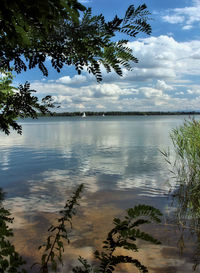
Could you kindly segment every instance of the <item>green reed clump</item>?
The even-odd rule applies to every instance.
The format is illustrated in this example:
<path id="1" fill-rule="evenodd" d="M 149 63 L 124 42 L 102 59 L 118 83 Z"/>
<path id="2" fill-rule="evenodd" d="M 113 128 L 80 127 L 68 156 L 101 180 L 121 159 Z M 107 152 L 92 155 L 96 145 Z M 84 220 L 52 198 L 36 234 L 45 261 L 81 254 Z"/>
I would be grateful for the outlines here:
<path id="1" fill-rule="evenodd" d="M 193 119 L 191 119 L 186 121 L 179 127 L 173 130 L 170 136 L 172 140 L 175 156 L 175 160 L 171 161 L 169 153 L 163 152 L 163 154 L 170 165 L 172 173 L 176 183 L 176 187 L 173 193 L 174 200 L 176 203 L 177 209 L 176 213 L 177 215 L 177 219 L 180 229 L 182 232 L 181 238 L 179 240 L 181 243 L 181 248 L 184 247 L 184 235 L 185 230 L 189 231 L 196 236 L 196 248 L 194 252 L 193 263 L 193 270 L 196 271 L 200 263 L 200 122 Z"/>
<path id="2" fill-rule="evenodd" d="M 161 152 L 165 157 L 166 161 L 170 164 L 170 169 L 173 175 L 173 177 L 176 183 L 176 187 L 174 193 L 175 200 L 177 201 L 178 210 L 177 211 L 179 221 L 183 224 L 189 223 L 191 225 L 196 226 L 200 225 L 200 162 L 200 122 L 194 119 L 190 119 L 185 121 L 182 125 L 175 129 L 173 129 L 170 135 L 173 145 L 173 150 L 175 154 L 175 159 L 171 161 L 169 152 Z"/>

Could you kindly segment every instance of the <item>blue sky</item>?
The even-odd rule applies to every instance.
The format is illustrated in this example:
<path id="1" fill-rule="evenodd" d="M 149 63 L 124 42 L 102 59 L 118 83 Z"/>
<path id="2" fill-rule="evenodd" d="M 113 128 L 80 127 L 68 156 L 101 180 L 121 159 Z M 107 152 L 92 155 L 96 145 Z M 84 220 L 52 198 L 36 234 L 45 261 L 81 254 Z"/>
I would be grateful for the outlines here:
<path id="1" fill-rule="evenodd" d="M 131 4 L 137 6 L 141 4 L 146 3 L 148 10 L 152 13 L 151 18 L 152 34 L 149 36 L 143 34 L 134 39 L 130 39 L 129 45 L 133 50 L 134 55 L 139 59 L 139 63 L 133 65 L 133 71 L 124 71 L 123 77 L 119 77 L 113 72 L 108 74 L 102 69 L 103 80 L 100 84 L 95 81 L 94 77 L 85 72 L 79 77 L 73 68 L 66 67 L 59 73 L 49 67 L 49 74 L 48 78 L 44 78 L 42 74 L 38 69 L 34 69 L 16 76 L 15 80 L 15 84 L 22 83 L 28 80 L 31 84 L 31 88 L 38 91 L 38 96 L 52 95 L 55 101 L 61 103 L 60 111 L 110 111 L 114 110 L 119 111 L 153 111 L 200 110 L 200 11 L 200 0 L 170 0 L 166 1 L 154 0 L 138 1 L 120 0 L 91 0 L 89 1 L 80 1 L 86 6 L 92 8 L 94 14 L 103 13 L 107 20 L 111 19 L 116 15 L 123 16 L 127 7 Z"/>

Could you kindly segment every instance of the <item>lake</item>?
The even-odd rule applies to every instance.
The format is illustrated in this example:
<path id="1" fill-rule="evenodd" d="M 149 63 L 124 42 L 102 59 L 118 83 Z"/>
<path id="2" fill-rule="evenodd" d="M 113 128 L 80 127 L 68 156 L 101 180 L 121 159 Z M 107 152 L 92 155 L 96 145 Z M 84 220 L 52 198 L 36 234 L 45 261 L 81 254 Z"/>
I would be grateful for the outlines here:
<path id="1" fill-rule="evenodd" d="M 0 185 L 7 194 L 4 204 L 10 209 L 15 218 L 14 226 L 15 236 L 14 241 L 17 249 L 30 263 L 38 260 L 39 255 L 37 248 L 46 237 L 46 231 L 62 208 L 72 192 L 79 184 L 84 183 L 85 188 L 82 194 L 81 205 L 74 220 L 74 230 L 71 235 L 71 245 L 66 247 L 67 262 L 64 266 L 64 272 L 69 272 L 71 266 L 77 264 L 78 255 L 91 259 L 93 250 L 100 247 L 102 241 L 111 227 L 113 217 L 124 215 L 124 210 L 137 204 L 150 204 L 160 209 L 163 213 L 162 224 L 147 227 L 147 230 L 162 241 L 162 245 L 150 247 L 141 243 L 141 250 L 137 256 L 149 269 L 149 273 L 158 273 L 193 272 L 195 245 L 195 238 L 190 231 L 182 231 L 176 224 L 174 213 L 176 209 L 172 204 L 169 191 L 173 186 L 168 168 L 160 150 L 165 150 L 171 147 L 169 134 L 172 129 L 182 124 L 186 116 L 107 116 L 105 117 L 44 117 L 37 120 L 26 119 L 21 122 L 24 133 L 20 136 L 13 132 L 8 136 L 0 133 Z M 134 267 L 127 266 L 119 268 L 117 272 L 136 272 Z"/>

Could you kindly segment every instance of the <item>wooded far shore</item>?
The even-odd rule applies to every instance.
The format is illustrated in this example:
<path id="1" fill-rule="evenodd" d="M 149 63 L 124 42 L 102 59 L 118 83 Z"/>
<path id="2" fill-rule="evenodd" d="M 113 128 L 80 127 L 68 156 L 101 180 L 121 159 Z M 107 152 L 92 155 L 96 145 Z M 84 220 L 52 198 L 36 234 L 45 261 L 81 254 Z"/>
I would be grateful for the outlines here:
<path id="1" fill-rule="evenodd" d="M 200 115 L 200 110 L 199 112 L 197 111 L 110 111 L 102 112 L 104 111 L 99 112 L 89 111 L 83 111 L 81 112 L 53 112 L 50 114 L 42 115 L 44 114 L 39 114 L 39 116 L 82 116 L 84 112 L 85 114 L 85 116 L 140 116 L 159 115 L 192 115 L 190 116 L 196 115 Z"/>

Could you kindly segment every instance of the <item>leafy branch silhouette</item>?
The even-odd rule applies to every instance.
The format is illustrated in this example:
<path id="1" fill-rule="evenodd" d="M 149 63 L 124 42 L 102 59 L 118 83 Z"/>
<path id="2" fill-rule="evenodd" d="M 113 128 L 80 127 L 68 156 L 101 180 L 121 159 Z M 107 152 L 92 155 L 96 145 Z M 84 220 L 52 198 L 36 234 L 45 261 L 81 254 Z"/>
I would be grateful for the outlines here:
<path id="1" fill-rule="evenodd" d="M 64 209 L 60 212 L 61 216 L 57 221 L 57 225 L 53 225 L 47 230 L 51 233 L 50 234 L 47 239 L 46 243 L 42 244 L 44 245 L 39 246 L 39 251 L 42 247 L 44 250 L 44 252 L 41 258 L 41 266 L 39 272 L 44 273 L 48 273 L 49 271 L 49 266 L 55 272 L 57 272 L 58 264 L 58 262 L 62 264 L 63 265 L 62 255 L 64 251 L 64 247 L 63 240 L 66 240 L 69 245 L 70 242 L 69 237 L 68 235 L 69 231 L 67 228 L 67 224 L 69 224 L 68 226 L 71 230 L 72 228 L 72 218 L 76 213 L 76 206 L 78 206 L 79 205 L 78 200 L 80 199 L 80 195 L 83 189 L 83 184 L 81 184 L 72 195 L 72 196 L 66 203 Z"/>
<path id="2" fill-rule="evenodd" d="M 147 273 L 148 271 L 147 267 L 141 264 L 138 260 L 126 255 L 115 255 L 116 248 L 122 248 L 128 250 L 132 250 L 133 252 L 137 252 L 138 248 L 136 244 L 136 240 L 139 239 L 155 244 L 160 244 L 160 241 L 159 241 L 147 233 L 141 231 L 138 227 L 144 224 L 149 224 L 153 222 L 161 223 L 160 216 L 162 216 L 161 212 L 157 209 L 151 206 L 145 205 L 137 205 L 137 206 L 127 209 L 125 218 L 122 220 L 118 218 L 114 218 L 113 223 L 114 227 L 108 234 L 106 239 L 103 243 L 103 248 L 106 251 L 95 251 L 94 256 L 100 263 L 97 269 L 91 265 L 83 258 L 79 256 L 79 260 L 82 265 L 74 268 L 73 271 L 75 273 L 89 273 L 93 272 L 104 273 L 110 273 L 114 272 L 117 265 L 127 263 L 133 264 L 139 271 L 143 273 Z"/>

